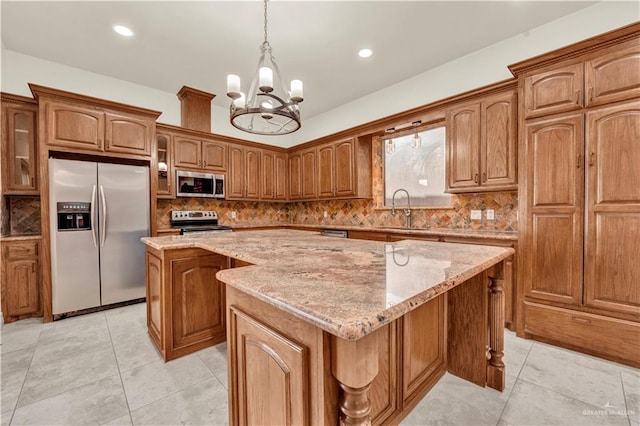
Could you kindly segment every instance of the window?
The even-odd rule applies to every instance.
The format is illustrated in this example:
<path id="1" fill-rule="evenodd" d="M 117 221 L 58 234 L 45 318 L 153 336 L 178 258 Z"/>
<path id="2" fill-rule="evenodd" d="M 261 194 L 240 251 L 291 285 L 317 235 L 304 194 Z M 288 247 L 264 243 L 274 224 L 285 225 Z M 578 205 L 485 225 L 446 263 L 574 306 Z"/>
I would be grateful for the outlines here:
<path id="1" fill-rule="evenodd" d="M 451 196 L 445 193 L 446 186 L 445 163 L 446 159 L 445 150 L 445 126 L 439 126 L 418 132 L 421 142 L 415 146 L 413 133 L 384 140 L 384 157 L 385 207 L 391 207 L 393 193 L 399 189 L 404 189 L 410 194 L 411 207 L 451 207 Z M 407 206 L 407 195 L 403 190 L 396 194 L 395 206 Z"/>

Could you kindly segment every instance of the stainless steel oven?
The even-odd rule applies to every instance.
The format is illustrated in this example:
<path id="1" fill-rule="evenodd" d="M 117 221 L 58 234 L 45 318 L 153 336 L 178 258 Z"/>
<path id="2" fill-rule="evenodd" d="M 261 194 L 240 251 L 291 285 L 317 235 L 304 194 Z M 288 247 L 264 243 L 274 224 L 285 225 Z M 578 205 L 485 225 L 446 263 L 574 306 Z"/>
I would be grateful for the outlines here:
<path id="1" fill-rule="evenodd" d="M 219 225 L 217 213 L 214 211 L 183 211 L 171 210 L 171 222 L 172 228 L 180 229 L 180 235 L 204 235 L 221 232 L 231 232 L 232 228 L 228 226 Z"/>
<path id="2" fill-rule="evenodd" d="M 176 173 L 176 195 L 182 197 L 197 197 L 218 198 L 222 199 L 225 198 L 225 175 L 221 174 L 217 174 L 177 170 Z"/>

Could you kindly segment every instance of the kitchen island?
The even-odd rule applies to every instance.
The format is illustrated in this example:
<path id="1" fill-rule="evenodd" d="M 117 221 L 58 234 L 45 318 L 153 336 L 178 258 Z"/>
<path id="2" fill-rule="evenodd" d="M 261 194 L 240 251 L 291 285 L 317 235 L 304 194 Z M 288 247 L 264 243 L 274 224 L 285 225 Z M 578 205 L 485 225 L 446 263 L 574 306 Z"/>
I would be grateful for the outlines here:
<path id="1" fill-rule="evenodd" d="M 502 262 L 513 254 L 513 249 L 474 245 L 412 241 L 389 243 L 328 238 L 313 232 L 286 230 L 268 230 L 217 234 L 205 237 L 172 237 L 146 238 L 149 271 L 149 257 L 184 250 L 202 250 L 234 260 L 228 266 L 249 265 L 241 268 L 217 268 L 216 280 L 224 283 L 226 331 L 228 343 L 230 424 L 372 424 L 398 423 L 447 370 L 482 386 L 488 385 L 499 390 L 504 388 Z M 157 292 L 151 288 L 159 273 L 148 273 L 148 310 L 161 326 L 168 322 L 153 312 L 154 303 L 166 289 L 161 280 Z"/>

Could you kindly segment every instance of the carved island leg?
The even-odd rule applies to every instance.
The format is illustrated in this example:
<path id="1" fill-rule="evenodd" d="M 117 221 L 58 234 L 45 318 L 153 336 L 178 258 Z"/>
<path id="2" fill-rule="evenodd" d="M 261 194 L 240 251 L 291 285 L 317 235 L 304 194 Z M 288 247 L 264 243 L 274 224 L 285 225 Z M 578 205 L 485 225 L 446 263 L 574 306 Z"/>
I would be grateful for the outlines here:
<path id="1" fill-rule="evenodd" d="M 336 378 L 343 391 L 340 400 L 340 425 L 371 425 L 371 405 L 368 395 L 368 391 L 372 382 L 378 373 L 378 333 L 377 331 L 358 340 L 347 340 L 332 336 L 331 366 L 332 373 Z"/>
<path id="2" fill-rule="evenodd" d="M 490 329 L 489 330 L 489 357 L 487 368 L 487 385 L 497 390 L 502 391 L 505 385 L 505 366 L 502 359 L 504 354 L 504 325 L 505 321 L 504 312 L 505 307 L 504 294 L 504 261 L 493 267 L 489 277 L 490 283 L 489 318 Z"/>

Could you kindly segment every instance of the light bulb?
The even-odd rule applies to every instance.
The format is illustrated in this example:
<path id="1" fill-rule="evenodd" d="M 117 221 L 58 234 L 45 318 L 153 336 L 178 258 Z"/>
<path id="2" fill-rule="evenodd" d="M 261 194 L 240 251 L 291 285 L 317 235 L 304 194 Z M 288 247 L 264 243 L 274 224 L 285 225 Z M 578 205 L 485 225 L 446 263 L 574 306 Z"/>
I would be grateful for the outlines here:
<path id="1" fill-rule="evenodd" d="M 421 147 L 421 143 L 422 141 L 420 136 L 416 133 L 412 138 L 413 148 L 417 148 L 416 149 Z"/>
<path id="2" fill-rule="evenodd" d="M 393 139 L 390 139 L 386 141 L 386 152 L 390 154 L 394 152 L 394 148 L 395 148 Z"/>

